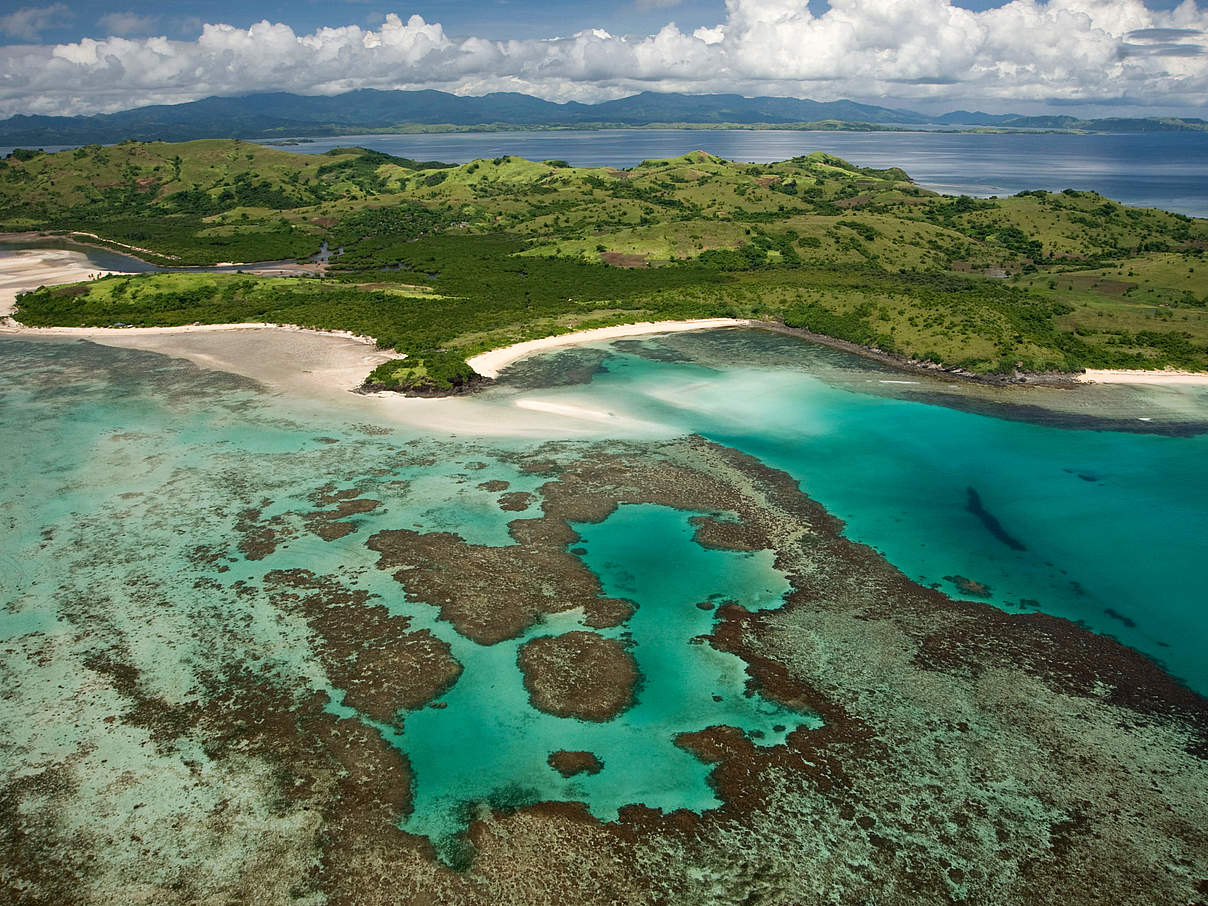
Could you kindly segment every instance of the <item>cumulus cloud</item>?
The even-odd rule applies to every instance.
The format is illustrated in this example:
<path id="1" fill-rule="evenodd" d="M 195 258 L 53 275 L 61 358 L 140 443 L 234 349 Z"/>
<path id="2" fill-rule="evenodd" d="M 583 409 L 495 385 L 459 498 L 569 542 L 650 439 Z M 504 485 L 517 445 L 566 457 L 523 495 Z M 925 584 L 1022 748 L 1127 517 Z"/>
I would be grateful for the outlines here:
<path id="1" fill-rule="evenodd" d="M 555 100 L 601 100 L 643 90 L 787 95 L 825 99 L 849 97 L 960 104 L 967 98 L 1002 102 L 1095 103 L 1107 100 L 1125 105 L 1202 106 L 1208 96 L 1208 56 L 1199 51 L 1208 16 L 1191 0 L 1170 11 L 1149 11 L 1141 0 L 1016 0 L 983 12 L 968 11 L 947 0 L 833 0 L 824 15 L 813 16 L 806 0 L 726 0 L 726 17 L 716 25 L 685 33 L 672 23 L 649 35 L 617 36 L 596 28 L 567 37 L 504 41 L 448 36 L 440 24 L 390 14 L 377 29 L 350 25 L 297 34 L 288 26 L 264 21 L 246 29 L 209 23 L 195 41 L 119 37 L 52 46 L 0 47 L 0 114 L 90 112 L 260 91 L 332 94 L 356 88 L 439 88 L 467 94 L 498 90 L 523 91 Z"/>
<path id="2" fill-rule="evenodd" d="M 24 7 L 5 15 L 0 16 L 0 35 L 19 40 L 36 41 L 41 33 L 66 17 L 70 18 L 71 12 L 65 4 L 58 3 L 45 7 Z"/>

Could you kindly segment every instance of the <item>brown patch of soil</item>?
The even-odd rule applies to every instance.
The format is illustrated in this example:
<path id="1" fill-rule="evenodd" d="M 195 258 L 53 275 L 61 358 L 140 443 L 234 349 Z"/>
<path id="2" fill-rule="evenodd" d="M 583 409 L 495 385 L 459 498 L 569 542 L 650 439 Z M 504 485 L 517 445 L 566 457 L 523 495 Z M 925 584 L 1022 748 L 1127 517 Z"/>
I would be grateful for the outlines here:
<path id="1" fill-rule="evenodd" d="M 647 254 L 631 254 L 616 252 L 604 252 L 600 254 L 601 260 L 606 264 L 611 266 L 625 268 L 645 268 L 649 266 L 648 258 Z"/>
<path id="2" fill-rule="evenodd" d="M 1104 277 L 1098 277 L 1085 275 L 1073 276 L 1064 276 L 1058 275 L 1054 279 L 1066 281 L 1078 290 L 1093 290 L 1107 295 L 1122 296 L 1129 290 L 1137 287 L 1138 283 L 1115 280 Z"/>

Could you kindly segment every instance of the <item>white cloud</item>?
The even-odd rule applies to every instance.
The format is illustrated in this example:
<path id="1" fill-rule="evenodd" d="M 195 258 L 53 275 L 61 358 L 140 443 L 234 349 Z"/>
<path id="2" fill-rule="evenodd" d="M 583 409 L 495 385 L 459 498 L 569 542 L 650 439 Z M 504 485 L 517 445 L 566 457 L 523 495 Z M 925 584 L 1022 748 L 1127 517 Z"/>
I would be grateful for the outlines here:
<path id="1" fill-rule="evenodd" d="M 25 7 L 0 17 L 0 35 L 22 40 L 36 41 L 41 33 L 64 19 L 71 17 L 71 12 L 67 6 L 60 2 L 46 7 Z"/>
<path id="2" fill-rule="evenodd" d="M 550 39 L 502 41 L 447 36 L 440 24 L 390 15 L 377 29 L 352 25 L 299 35 L 285 25 L 262 22 L 248 29 L 206 24 L 195 41 L 114 37 L 65 45 L 0 47 L 0 114 L 96 112 L 152 103 L 173 103 L 211 95 L 275 90 L 327 95 L 355 88 L 439 88 L 465 94 L 512 89 L 556 100 L 598 100 L 643 90 L 787 95 L 825 99 L 848 97 L 953 104 L 1043 102 L 1092 104 L 1109 101 L 1138 106 L 1201 107 L 1208 96 L 1208 54 L 1200 53 L 1208 15 L 1190 0 L 1170 11 L 1149 11 L 1140 0 L 1017 0 L 984 12 L 971 12 L 944 0 L 833 0 L 824 16 L 811 15 L 806 0 L 727 0 L 725 21 L 687 35 L 671 23 L 650 36 L 615 36 L 598 29 Z"/>
<path id="3" fill-rule="evenodd" d="M 128 11 L 123 12 L 112 12 L 103 16 L 98 20 L 98 24 L 111 35 L 119 35 L 124 36 L 146 34 L 152 31 L 155 27 L 155 18 L 148 16 L 141 15 Z"/>

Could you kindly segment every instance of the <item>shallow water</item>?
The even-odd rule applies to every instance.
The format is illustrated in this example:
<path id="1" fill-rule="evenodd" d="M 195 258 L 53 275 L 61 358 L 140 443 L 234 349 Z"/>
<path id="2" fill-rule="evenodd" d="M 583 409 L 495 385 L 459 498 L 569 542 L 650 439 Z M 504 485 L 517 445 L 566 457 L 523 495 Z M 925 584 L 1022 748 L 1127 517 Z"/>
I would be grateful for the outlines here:
<path id="1" fill-rule="evenodd" d="M 444 700 L 448 708 L 419 710 L 406 717 L 400 741 L 418 778 L 439 777 L 438 783 L 418 783 L 414 815 L 402 827 L 430 837 L 447 853 L 456 850 L 456 835 L 464 828 L 466 807 L 481 801 L 511 807 L 541 801 L 584 801 L 597 818 L 611 822 L 621 807 L 634 802 L 668 811 L 683 808 L 700 811 L 721 805 L 706 781 L 711 768 L 674 743 L 675 735 L 721 724 L 744 729 L 764 745 L 780 744 L 789 731 L 814 720 L 744 693 L 745 665 L 737 657 L 690 641 L 711 631 L 715 613 L 696 606 L 703 601 L 735 600 L 751 611 L 778 606 L 788 586 L 771 564 L 771 553 L 745 554 L 705 549 L 693 541 L 687 514 L 660 506 L 624 506 L 600 525 L 578 525 L 584 562 L 603 580 L 605 594 L 632 599 L 639 607 L 625 626 L 601 632 L 608 637 L 628 637 L 642 679 L 635 704 L 617 719 L 597 724 L 538 713 L 529 703 L 517 663 L 517 651 L 527 640 L 580 627 L 576 614 L 560 614 L 534 627 L 519 638 L 484 647 L 464 639 L 452 640 L 454 655 L 468 668 Z M 549 755 L 557 750 L 593 752 L 605 766 L 598 774 L 565 779 L 546 763 Z"/>
<path id="2" fill-rule="evenodd" d="M 742 661 L 689 640 L 708 632 L 715 616 L 697 603 L 732 598 L 752 609 L 775 607 L 787 589 L 768 552 L 745 554 L 703 548 L 693 540 L 688 513 L 647 505 L 622 507 L 602 523 L 578 525 L 577 553 L 610 594 L 632 598 L 639 608 L 625 627 L 602 632 L 628 641 L 643 677 L 633 706 L 612 722 L 596 724 L 542 714 L 530 706 L 515 659 L 523 641 L 581 627 L 576 611 L 546 619 L 516 639 L 485 647 L 460 636 L 429 603 L 409 599 L 364 542 L 382 528 L 456 532 L 473 545 L 511 545 L 507 522 L 526 513 L 503 512 L 485 481 L 508 481 L 510 491 L 536 492 L 544 479 L 518 469 L 509 454 L 541 443 L 541 438 L 469 439 L 361 422 L 347 410 L 266 393 L 254 383 L 153 354 L 93 344 L 0 339 L 0 450 L 6 470 L 0 500 L 0 639 L 39 633 L 43 662 L 4 665 L 6 675 L 43 696 L 36 712 L 0 698 L 0 724 L 31 758 L 71 752 L 114 705 L 67 715 L 59 705 L 90 683 L 89 656 L 117 651 L 166 702 L 189 703 L 217 658 L 239 662 L 249 671 L 326 692 L 334 712 L 355 717 L 317 659 L 307 627 L 278 608 L 263 580 L 268 571 L 305 569 L 337 580 L 447 642 L 466 670 L 436 708 L 405 713 L 400 727 L 372 724 L 412 763 L 415 807 L 404 829 L 429 836 L 448 860 L 457 861 L 460 832 L 477 805 L 579 800 L 605 821 L 626 803 L 699 810 L 717 806 L 706 766 L 673 743 L 676 734 L 722 723 L 745 729 L 765 745 L 813 719 L 745 695 Z M 956 392 L 923 380 L 917 384 L 848 356 L 769 333 L 740 330 L 621 341 L 521 362 L 499 389 L 481 398 L 506 423 L 517 402 L 543 401 L 608 409 L 665 425 L 666 434 L 696 432 L 757 456 L 799 479 L 804 490 L 847 522 L 847 534 L 878 549 L 907 574 L 956 594 L 951 575 L 987 584 L 994 603 L 1012 610 L 1040 609 L 1075 619 L 1151 654 L 1198 689 L 1208 689 L 1201 562 L 1208 519 L 1207 435 L 1208 401 L 1202 391 L 1089 390 L 1086 405 L 1066 399 L 1044 426 L 1021 420 L 991 391 Z M 329 482 L 381 502 L 377 510 L 345 519 L 358 530 L 333 542 L 323 542 L 301 529 L 315 489 Z M 282 526 L 280 545 L 258 561 L 233 550 L 234 525 L 249 507 Z M 546 761 L 558 749 L 592 751 L 605 763 L 601 774 L 563 779 Z M 945 391 L 960 407 L 908 398 Z M 1132 434 L 1140 411 L 1156 419 Z M 105 751 L 114 764 L 136 755 Z M 1014 419 L 962 411 L 979 407 Z"/>
<path id="3" fill-rule="evenodd" d="M 743 450 L 798 479 L 804 491 L 847 523 L 846 535 L 876 548 L 908 576 L 960 597 L 959 585 L 946 577 L 964 577 L 990 587 L 987 600 L 1011 611 L 1041 610 L 1074 620 L 1142 650 L 1198 689 L 1208 690 L 1208 604 L 1200 581 L 1208 527 L 1208 388 L 1144 388 L 1102 387 L 1055 391 L 963 389 L 878 368 L 844 354 L 759 331 L 734 330 L 684 334 L 580 349 L 579 355 L 598 359 L 600 348 L 608 351 L 588 385 L 527 392 L 553 402 L 565 397 L 585 406 L 602 406 Z M 533 386 L 541 382 L 540 358 L 520 363 L 512 379 Z"/>

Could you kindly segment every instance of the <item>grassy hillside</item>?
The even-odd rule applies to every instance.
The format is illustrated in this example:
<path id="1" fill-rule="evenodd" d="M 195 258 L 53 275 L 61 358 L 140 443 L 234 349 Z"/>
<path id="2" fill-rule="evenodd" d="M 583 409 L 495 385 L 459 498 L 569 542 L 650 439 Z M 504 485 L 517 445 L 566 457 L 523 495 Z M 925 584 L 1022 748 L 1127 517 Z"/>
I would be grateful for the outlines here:
<path id="1" fill-rule="evenodd" d="M 0 168 L 0 222 L 6 229 L 77 229 L 152 251 L 162 264 L 199 264 L 308 256 L 324 241 L 343 250 L 325 279 L 258 279 L 235 275 L 163 275 L 105 280 L 93 285 L 41 291 L 21 298 L 20 318 L 36 324 L 154 324 L 264 320 L 357 330 L 409 355 L 413 363 L 396 373 L 456 374 L 449 357 L 576 327 L 658 317 L 734 315 L 774 319 L 906 357 L 923 358 L 980 373 L 1101 367 L 1177 367 L 1208 370 L 1208 221 L 1123 206 L 1091 193 L 1029 193 L 989 200 L 940 196 L 914 186 L 902 170 L 866 170 L 821 153 L 763 166 L 730 162 L 699 152 L 619 171 L 505 157 L 455 166 L 409 161 L 351 148 L 312 157 L 233 141 L 204 142 L 135 144 L 9 157 Z"/>

